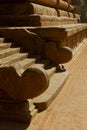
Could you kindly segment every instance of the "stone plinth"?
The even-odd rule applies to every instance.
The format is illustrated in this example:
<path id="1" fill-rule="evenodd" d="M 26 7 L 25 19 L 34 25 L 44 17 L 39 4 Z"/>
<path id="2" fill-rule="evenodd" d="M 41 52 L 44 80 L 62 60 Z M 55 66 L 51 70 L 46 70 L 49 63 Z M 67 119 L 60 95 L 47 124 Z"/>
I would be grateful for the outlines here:
<path id="1" fill-rule="evenodd" d="M 31 120 L 31 118 L 29 110 L 29 102 L 27 101 L 20 102 L 16 102 L 9 100 L 0 100 L 0 119 L 3 120 L 9 120 L 13 121 L 11 120 L 19 122 L 18 121 L 26 122 L 30 122 Z"/>
<path id="2" fill-rule="evenodd" d="M 69 24 L 73 24 L 78 23 L 78 22 L 77 18 L 73 18 L 63 17 L 64 18 L 60 17 L 53 16 L 41 15 L 29 15 L 25 16 L 27 15 L 23 15 L 19 16 L 21 15 L 16 16 L 15 14 L 15 16 L 11 15 L 7 16 L 8 15 L 2 15 L 4 16 L 0 16 L 1 20 L 0 18 L 0 25 L 3 26 L 18 26 L 16 27 L 21 26 L 52 26 L 56 25 Z"/>

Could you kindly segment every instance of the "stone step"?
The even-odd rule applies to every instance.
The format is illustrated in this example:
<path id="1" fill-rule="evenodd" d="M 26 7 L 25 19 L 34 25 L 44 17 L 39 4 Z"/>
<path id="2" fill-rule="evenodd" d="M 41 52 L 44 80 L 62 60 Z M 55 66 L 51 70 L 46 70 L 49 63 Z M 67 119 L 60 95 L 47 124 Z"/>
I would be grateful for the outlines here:
<path id="1" fill-rule="evenodd" d="M 27 70 L 28 68 L 37 68 L 38 69 L 42 68 L 47 74 L 49 76 L 49 79 L 55 72 L 56 71 L 56 67 L 49 67 L 49 66 L 47 66 L 49 64 L 49 61 L 46 60 L 43 60 L 43 65 L 42 62 L 41 63 L 35 63 L 36 59 L 32 59 L 32 58 L 30 59 L 30 58 L 27 58 L 27 59 L 22 60 L 16 63 L 20 66 L 18 69 L 20 69 L 20 70 L 18 70 L 19 73 L 22 73 L 22 70 L 21 69 L 23 69 L 23 70 Z M 13 67 L 15 64 L 13 64 Z M 46 69 L 45 69 L 45 66 L 46 66 Z M 40 61 L 39 62 L 40 62 Z M 47 62 L 46 61 L 47 61 Z M 48 63 L 47 63 L 48 62 Z"/>
<path id="2" fill-rule="evenodd" d="M 49 77 L 50 78 L 56 71 L 56 67 L 52 67 L 52 68 L 45 70 Z"/>
<path id="3" fill-rule="evenodd" d="M 0 43 L 3 43 L 5 39 L 4 38 L 0 38 Z"/>
<path id="4" fill-rule="evenodd" d="M 57 8 L 59 8 L 63 10 L 68 10 L 69 4 L 66 2 L 62 0 L 54 0 L 56 1 L 52 0 L 48 1 L 44 0 L 36 0 L 38 1 L 34 0 L 32 0 L 30 1 L 38 4 L 41 4 L 47 6 Z"/>
<path id="5" fill-rule="evenodd" d="M 9 10 L 6 9 L 9 8 L 9 4 L 0 4 L 0 15 L 12 15 L 10 14 L 15 15 L 24 15 L 35 14 L 50 15 L 56 15 L 57 17 L 57 10 L 56 10 L 53 8 L 47 7 L 45 6 L 32 3 L 19 3 L 21 4 L 17 4 L 13 5 L 15 4 L 10 4 L 11 9 Z"/>
<path id="6" fill-rule="evenodd" d="M 44 64 L 40 64 L 36 63 L 36 64 L 31 65 L 33 66 L 29 66 L 33 68 L 39 68 L 37 69 L 41 68 L 44 68 L 45 65 Z"/>
<path id="7" fill-rule="evenodd" d="M 42 38 L 47 40 L 51 40 L 54 41 L 52 40 L 56 41 L 65 39 L 65 38 L 73 35 L 82 31 L 85 31 L 87 28 L 87 24 L 69 24 L 71 25 L 66 24 L 68 25 L 55 26 L 51 27 L 53 26 L 43 27 L 33 27 L 32 29 L 32 27 L 29 29 L 28 30 L 37 34 Z M 48 32 L 49 30 L 49 34 Z"/>
<path id="8" fill-rule="evenodd" d="M 10 56 L 14 54 L 19 53 L 20 49 L 21 48 L 6 48 L 8 49 L 0 50 L 0 59 L 6 57 Z"/>
<path id="9" fill-rule="evenodd" d="M 63 87 L 63 85 L 68 77 L 69 75 L 69 73 L 65 71 L 66 72 L 60 72 L 62 73 L 58 72 L 56 73 L 51 76 L 49 86 L 47 90 L 39 96 L 33 99 L 34 104 L 35 104 L 38 109 L 39 113 L 40 112 L 48 108 L 48 107 L 56 97 Z"/>
<path id="10" fill-rule="evenodd" d="M 64 17 L 62 16 L 66 17 L 69 17 L 68 12 L 69 11 L 66 11 L 58 9 L 57 12 L 59 17 Z"/>
<path id="11" fill-rule="evenodd" d="M 63 17 L 53 16 L 43 15 L 34 14 L 30 15 L 1 15 L 0 18 L 0 26 L 51 26 L 56 25 L 69 24 L 73 24 L 78 23 L 78 19 L 77 18 Z"/>
<path id="12" fill-rule="evenodd" d="M 10 47 L 12 43 L 0 43 L 0 50 L 6 49 Z"/>
<path id="13" fill-rule="evenodd" d="M 36 58 L 26 58 L 28 57 L 28 53 L 19 53 L 19 51 L 18 50 L 17 54 L 14 54 L 10 55 L 11 52 L 8 53 L 10 54 L 6 57 L 2 57 L 2 59 L 0 59 L 0 71 L 1 75 L 0 76 L 1 82 L 0 89 L 2 89 L 2 87 L 4 91 L 8 93 L 9 97 L 10 97 L 15 100 L 21 100 L 19 101 L 25 100 L 29 98 L 32 98 L 37 96 L 41 94 L 41 96 L 42 96 L 40 102 L 39 103 L 38 97 L 33 100 L 36 106 L 31 105 L 30 110 L 30 116 L 33 117 L 35 116 L 39 109 L 40 112 L 41 111 L 47 108 L 56 96 L 62 87 L 62 86 L 64 82 L 68 76 L 68 73 L 62 72 L 60 73 L 56 72 L 56 67 L 52 66 L 45 69 L 45 66 L 48 66 L 49 62 L 48 60 L 42 60 L 40 64 L 38 61 L 39 61 L 41 57 L 39 58 L 38 59 L 36 63 Z M 14 120 L 24 120 L 20 118 L 22 117 L 24 117 L 25 122 L 28 118 L 26 119 L 28 109 L 28 107 L 26 112 L 22 114 L 23 113 L 19 113 L 20 104 L 16 114 L 13 109 L 12 110 L 12 115 L 11 115 L 10 111 L 11 109 L 10 108 L 8 112 L 6 116 L 6 114 L 5 108 L 4 111 L 1 109 L 3 113 L 1 116 L 1 118 L 6 119 L 10 119 L 8 120 L 13 119 L 12 116 L 15 113 Z M 21 65 L 25 71 L 21 73 L 18 73 L 16 67 L 10 67 L 14 64 L 20 64 L 19 68 Z M 0 51 L 1 54 L 5 52 L 6 53 L 9 51 L 18 49 L 19 50 L 19 48 L 9 48 Z M 6 83 L 3 83 L 3 79 L 4 75 L 6 79 L 5 82 Z M 17 115 L 17 114 L 21 115 L 19 119 Z M 2 105 L 6 106 L 5 103 L 2 103 Z M 45 99 L 46 96 L 48 92 L 48 97 L 46 98 Z M 24 110 L 26 106 L 27 105 L 24 105 Z M 8 72 L 9 74 L 9 75 L 7 79 Z M 15 104 L 16 103 L 13 103 L 13 107 Z M 63 76 L 58 76 L 61 74 Z M 9 113 L 10 114 L 9 118 L 8 117 Z M 43 98 L 44 98 L 44 103 L 43 102 Z M 46 95 L 45 93 L 42 93 L 45 91 Z M 47 88 L 47 87 L 50 88 L 48 89 Z M 45 97 L 43 97 L 43 95 L 45 96 Z M 15 81 L 15 83 L 13 82 Z M 14 91 L 15 89 L 15 93 Z M 21 94 L 20 92 L 21 90 Z M 10 105 L 8 106 L 10 107 Z M 36 109 L 37 107 L 38 109 Z M 13 84 L 14 83 L 14 86 Z"/>
<path id="14" fill-rule="evenodd" d="M 27 58 L 28 54 L 29 53 L 18 53 L 13 55 L 0 59 L 2 60 L 0 60 L 0 64 L 3 68 L 3 66 L 8 66 L 16 62 L 24 59 Z"/>
<path id="15" fill-rule="evenodd" d="M 34 8 L 29 5 L 31 4 L 28 0 L 28 2 L 24 2 L 18 3 L 17 2 L 13 3 L 12 2 L 0 4 L 0 12 L 1 16 L 3 14 L 17 14 L 15 15 L 20 14 L 29 14 L 30 13 L 30 9 L 32 9 Z M 57 0 L 53 1 L 52 0 L 47 2 L 44 0 L 40 0 L 34 1 L 36 0 L 31 0 L 32 4 L 35 5 L 38 7 L 41 6 L 45 5 L 46 8 L 46 6 L 50 7 L 58 9 L 58 8 L 63 10 L 72 11 L 74 10 L 74 6 L 73 6 L 70 4 L 62 0 L 58 0 L 57 2 Z M 10 5 L 10 9 L 9 11 L 9 7 Z"/>
<path id="16" fill-rule="evenodd" d="M 45 15 L 49 15 L 58 16 L 57 10 L 56 10 L 53 8 L 48 7 L 36 4 L 32 3 L 31 3 L 27 6 L 29 6 L 29 9 L 27 13 L 30 14 L 36 14 Z"/>
<path id="17" fill-rule="evenodd" d="M 26 69 L 33 64 L 35 64 L 36 59 L 32 58 L 27 58 L 23 60 L 22 60 L 16 63 L 20 64 L 20 66 L 24 69 Z"/>

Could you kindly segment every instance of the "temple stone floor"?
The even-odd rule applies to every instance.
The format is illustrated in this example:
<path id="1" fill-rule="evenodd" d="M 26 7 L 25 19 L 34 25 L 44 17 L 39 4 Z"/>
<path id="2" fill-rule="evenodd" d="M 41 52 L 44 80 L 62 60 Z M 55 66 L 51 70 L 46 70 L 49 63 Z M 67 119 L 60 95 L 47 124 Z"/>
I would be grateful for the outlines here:
<path id="1" fill-rule="evenodd" d="M 70 74 L 70 75 L 63 88 L 62 91 L 61 91 L 53 102 L 48 109 L 36 115 L 34 119 L 32 120 L 30 124 L 25 124 L 21 123 L 11 122 L 4 121 L 0 122 L 0 130 L 87 130 L 87 40 L 85 40 L 82 45 L 79 46 L 74 52 L 74 57 L 71 62 L 66 65 L 65 65 L 67 70 L 69 70 Z"/>

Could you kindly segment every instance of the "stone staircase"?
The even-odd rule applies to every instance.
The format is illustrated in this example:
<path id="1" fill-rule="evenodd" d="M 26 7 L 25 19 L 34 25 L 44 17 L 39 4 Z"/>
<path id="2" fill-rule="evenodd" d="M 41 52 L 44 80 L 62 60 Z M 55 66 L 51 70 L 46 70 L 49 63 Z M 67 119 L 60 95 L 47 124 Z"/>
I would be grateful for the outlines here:
<path id="1" fill-rule="evenodd" d="M 62 89 L 63 85 L 69 74 L 69 73 L 65 71 L 65 69 L 61 66 L 56 66 L 49 61 L 49 60 L 41 58 L 39 55 L 35 55 L 23 52 L 23 49 L 21 52 L 21 48 L 15 46 L 15 43 L 7 42 L 6 41 L 4 38 L 0 38 L 0 83 L 1 81 L 0 90 L 0 106 L 4 105 L 4 106 L 3 110 L 1 109 L 0 108 L 1 114 L 0 118 L 5 119 L 16 120 L 29 121 L 30 116 L 28 115 L 28 111 L 29 111 L 32 118 L 36 115 L 37 111 L 41 111 L 44 110 L 50 105 L 54 98 L 59 92 Z M 22 105 L 24 106 L 23 108 L 28 110 L 23 114 L 21 114 L 19 110 Z M 15 117 L 14 118 L 11 114 L 9 117 L 10 111 L 14 114 L 15 112 Z M 31 98 L 33 98 L 32 101 L 30 99 L 29 102 L 25 101 L 25 102 L 23 101 Z M 24 73 L 25 75 L 25 79 L 20 80 L 22 77 Z M 16 105 L 18 109 L 15 111 L 14 112 L 13 106 L 15 109 Z M 46 89 L 48 89 L 40 96 L 38 96 Z M 8 113 L 6 109 L 4 108 L 8 106 Z M 29 104 L 29 107 L 26 107 L 27 104 Z M 39 78 L 38 76 L 38 72 L 40 76 Z M 20 105 L 19 106 L 17 102 L 19 102 Z M 25 74 L 27 71 L 27 77 L 26 74 Z M 24 111 L 23 109 L 20 111 Z M 34 102 L 35 106 L 33 105 Z M 5 104 L 9 104 L 7 105 L 6 106 Z M 33 75 L 32 74 L 33 71 Z M 21 83 L 22 81 L 22 85 Z M 31 88 L 32 86 L 32 90 Z M 36 97 L 37 95 L 37 99 Z"/>
<path id="2" fill-rule="evenodd" d="M 87 24 L 77 23 L 80 22 L 80 14 L 76 12 L 75 7 L 66 1 L 60 0 L 53 0 L 49 1 L 41 0 L 35 0 L 17 1 L 13 0 L 8 1 L 2 0 L 0 4 L 0 37 L 1 35 L 0 42 L 0 114 L 0 118 L 3 119 L 29 122 L 36 113 L 45 110 L 50 105 L 62 88 L 65 82 L 69 75 L 69 72 L 65 69 L 63 64 L 67 63 L 72 59 L 73 55 L 73 50 L 78 47 L 83 40 L 86 36 Z"/>

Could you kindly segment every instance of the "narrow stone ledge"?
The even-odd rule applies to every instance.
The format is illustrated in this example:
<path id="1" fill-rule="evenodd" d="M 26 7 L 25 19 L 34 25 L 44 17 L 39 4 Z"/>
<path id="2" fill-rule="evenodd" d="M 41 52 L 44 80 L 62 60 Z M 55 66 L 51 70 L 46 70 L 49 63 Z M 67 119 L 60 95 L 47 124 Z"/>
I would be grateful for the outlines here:
<path id="1" fill-rule="evenodd" d="M 65 71 L 64 72 L 56 73 L 51 77 L 49 87 L 48 88 L 44 93 L 37 97 L 33 99 L 33 101 L 37 108 L 39 112 L 40 112 L 48 108 L 49 106 L 56 97 L 63 87 L 63 85 L 68 77 L 69 76 L 69 72 Z"/>
<path id="2" fill-rule="evenodd" d="M 56 25 L 69 24 L 73 24 L 78 23 L 78 22 L 77 18 L 73 18 L 65 17 L 61 18 L 63 17 L 54 16 L 42 15 L 33 14 L 31 15 L 1 15 L 0 18 L 0 26 L 11 26 L 9 27 L 13 26 L 17 27 L 18 26 L 51 26 Z"/>

